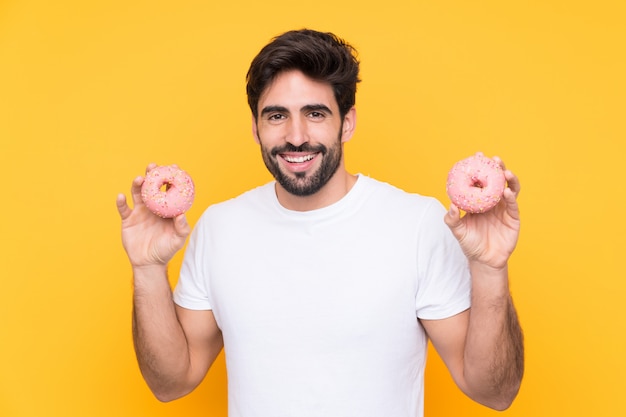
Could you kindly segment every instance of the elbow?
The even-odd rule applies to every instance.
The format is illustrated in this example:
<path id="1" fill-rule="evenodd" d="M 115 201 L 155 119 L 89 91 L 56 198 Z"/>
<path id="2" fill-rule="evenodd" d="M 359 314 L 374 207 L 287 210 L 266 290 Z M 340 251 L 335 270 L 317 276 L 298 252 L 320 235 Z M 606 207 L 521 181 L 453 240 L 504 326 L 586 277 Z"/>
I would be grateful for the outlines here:
<path id="1" fill-rule="evenodd" d="M 176 400 L 180 398 L 185 395 L 177 395 L 170 392 L 165 392 L 155 391 L 153 390 L 152 392 L 156 399 L 161 402 L 163 403 L 167 403 Z"/>
<path id="2" fill-rule="evenodd" d="M 504 411 L 511 407 L 519 391 L 520 384 L 516 384 L 515 386 L 509 388 L 509 389 L 500 391 L 497 395 L 492 396 L 487 400 L 482 402 L 482 404 L 496 411 Z"/>
<path id="3" fill-rule="evenodd" d="M 183 397 L 190 393 L 193 389 L 183 387 L 161 386 L 153 386 L 149 384 L 149 387 L 152 393 L 157 400 L 163 403 L 166 403 L 174 401 Z"/>
<path id="4" fill-rule="evenodd" d="M 488 407 L 496 411 L 504 411 L 508 409 L 512 405 L 513 401 L 513 399 L 504 399 L 496 401 L 490 404 L 484 404 Z"/>
<path id="5" fill-rule="evenodd" d="M 162 403 L 172 402 L 185 396 L 192 392 L 200 383 L 201 379 L 190 378 L 185 372 L 180 372 L 176 373 L 172 372 L 168 373 L 162 372 L 141 372 L 149 389 L 155 398 Z"/>
<path id="6" fill-rule="evenodd" d="M 510 381 L 505 384 L 502 380 L 498 383 L 488 384 L 484 383 L 472 385 L 459 385 L 464 393 L 472 400 L 486 407 L 496 411 L 504 411 L 511 407 L 519 392 L 521 385 L 521 378 L 514 381 Z"/>

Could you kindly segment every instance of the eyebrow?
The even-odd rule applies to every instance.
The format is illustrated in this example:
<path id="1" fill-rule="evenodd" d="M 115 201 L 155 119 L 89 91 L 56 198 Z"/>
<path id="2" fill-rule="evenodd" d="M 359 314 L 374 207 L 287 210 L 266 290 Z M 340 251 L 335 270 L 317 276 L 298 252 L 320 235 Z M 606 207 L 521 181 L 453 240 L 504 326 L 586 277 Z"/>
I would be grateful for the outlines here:
<path id="1" fill-rule="evenodd" d="M 322 111 L 327 113 L 331 115 L 333 114 L 330 108 L 323 104 L 310 104 L 312 105 L 307 105 L 302 108 L 301 110 L 306 112 L 313 111 Z"/>
<path id="2" fill-rule="evenodd" d="M 331 115 L 334 114 L 329 107 L 323 104 L 310 104 L 302 107 L 301 111 L 305 112 L 316 111 L 323 111 Z M 263 116 L 269 113 L 275 112 L 288 113 L 290 112 L 286 107 L 277 105 L 271 105 L 263 108 L 260 114 Z"/>
<path id="3" fill-rule="evenodd" d="M 286 107 L 275 105 L 271 105 L 273 106 L 267 106 L 262 109 L 261 114 L 263 116 L 269 113 L 276 112 L 288 112 L 288 111 Z"/>

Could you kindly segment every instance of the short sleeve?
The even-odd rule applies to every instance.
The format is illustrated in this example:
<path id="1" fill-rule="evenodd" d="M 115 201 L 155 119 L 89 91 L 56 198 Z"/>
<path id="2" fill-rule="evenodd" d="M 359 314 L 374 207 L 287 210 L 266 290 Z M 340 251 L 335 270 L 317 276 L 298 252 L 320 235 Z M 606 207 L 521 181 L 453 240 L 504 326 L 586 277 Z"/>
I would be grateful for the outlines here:
<path id="1" fill-rule="evenodd" d="M 469 308 L 470 304 L 471 283 L 468 262 L 458 242 L 444 221 L 445 209 L 439 201 L 433 199 L 418 227 L 418 283 L 416 299 L 416 316 L 425 319 L 441 319 L 453 316 Z"/>
<path id="2" fill-rule="evenodd" d="M 195 310 L 212 310 L 207 282 L 205 262 L 206 262 L 206 234 L 202 228 L 202 219 L 194 229 L 185 252 L 178 282 L 175 288 L 173 296 L 174 302 L 178 305 L 185 308 Z"/>

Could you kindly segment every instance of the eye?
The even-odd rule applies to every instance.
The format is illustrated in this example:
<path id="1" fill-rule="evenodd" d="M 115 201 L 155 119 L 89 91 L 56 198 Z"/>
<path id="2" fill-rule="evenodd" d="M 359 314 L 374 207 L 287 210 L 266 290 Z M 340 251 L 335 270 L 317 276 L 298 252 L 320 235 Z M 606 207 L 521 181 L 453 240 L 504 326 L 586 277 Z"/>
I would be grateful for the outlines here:
<path id="1" fill-rule="evenodd" d="M 323 112 L 317 111 L 311 111 L 308 116 L 311 118 L 316 119 L 321 119 L 325 117 L 325 115 Z"/>
<path id="2" fill-rule="evenodd" d="M 279 113 L 275 113 L 268 116 L 268 120 L 273 121 L 277 121 L 285 119 L 287 117 L 284 115 Z"/>

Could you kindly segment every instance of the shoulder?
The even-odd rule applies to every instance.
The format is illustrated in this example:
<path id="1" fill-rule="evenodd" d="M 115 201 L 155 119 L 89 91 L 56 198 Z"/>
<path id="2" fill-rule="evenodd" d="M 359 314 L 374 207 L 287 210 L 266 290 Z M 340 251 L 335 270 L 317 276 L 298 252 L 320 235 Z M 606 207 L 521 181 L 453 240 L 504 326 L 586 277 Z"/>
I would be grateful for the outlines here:
<path id="1" fill-rule="evenodd" d="M 424 216 L 429 217 L 433 216 L 442 217 L 445 212 L 445 209 L 441 202 L 434 197 L 406 191 L 396 186 L 373 178 L 361 175 L 359 179 L 363 181 L 363 187 L 371 202 L 380 206 L 381 209 L 390 210 L 395 214 L 406 213 L 411 215 L 411 217 L 420 216 Z"/>
<path id="2" fill-rule="evenodd" d="M 256 217 L 255 213 L 259 214 L 270 210 L 275 199 L 274 182 L 271 182 L 247 191 L 233 198 L 217 203 L 211 205 L 205 209 L 198 222 L 198 226 L 227 222 L 232 219 L 244 219 L 252 217 Z"/>

